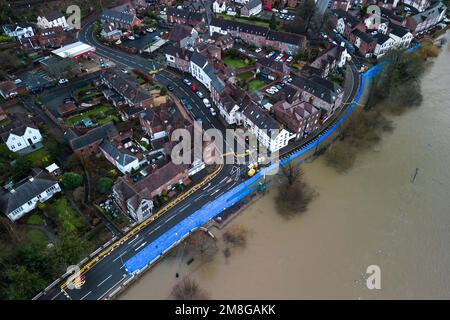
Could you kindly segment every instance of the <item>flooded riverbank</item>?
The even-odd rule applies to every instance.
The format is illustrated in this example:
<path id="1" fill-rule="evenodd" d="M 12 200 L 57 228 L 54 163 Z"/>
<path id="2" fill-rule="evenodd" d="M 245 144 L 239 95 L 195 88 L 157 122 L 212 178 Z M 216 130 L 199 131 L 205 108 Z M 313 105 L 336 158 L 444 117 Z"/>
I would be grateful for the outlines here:
<path id="1" fill-rule="evenodd" d="M 395 130 L 383 136 L 383 140 L 372 150 L 359 155 L 353 168 L 343 175 L 324 165 L 323 157 L 303 166 L 306 180 L 319 194 L 304 214 L 289 220 L 284 219 L 277 214 L 273 200 L 275 189 L 241 213 L 231 224 L 239 224 L 251 231 L 245 248 L 232 250 L 230 257 L 225 258 L 223 240 L 218 241 L 219 251 L 211 262 L 200 265 L 194 263 L 189 266 L 177 257 L 164 260 L 146 274 L 122 295 L 120 299 L 164 299 L 169 297 L 172 287 L 180 279 L 174 278 L 177 271 L 181 277 L 188 275 L 197 280 L 201 288 L 207 291 L 211 299 L 262 299 L 345 298 L 352 299 L 385 298 L 450 298 L 450 279 L 447 275 L 450 269 L 450 201 L 448 194 L 450 187 L 450 93 L 450 48 L 447 44 L 422 80 L 423 103 L 421 107 L 407 112 L 399 117 L 392 117 Z M 368 290 L 365 284 L 366 268 L 370 265 L 378 265 L 381 269 L 381 290 Z M 220 240 L 222 236 L 217 229 L 211 229 Z"/>

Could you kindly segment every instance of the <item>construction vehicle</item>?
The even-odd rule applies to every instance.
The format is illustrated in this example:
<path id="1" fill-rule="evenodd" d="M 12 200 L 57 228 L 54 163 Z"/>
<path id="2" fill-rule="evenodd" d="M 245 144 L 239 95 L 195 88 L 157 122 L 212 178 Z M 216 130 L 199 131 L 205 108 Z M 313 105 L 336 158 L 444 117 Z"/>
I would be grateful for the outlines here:
<path id="1" fill-rule="evenodd" d="M 258 168 L 258 163 L 256 162 L 251 164 L 248 167 L 248 171 L 247 173 L 248 177 L 253 177 L 256 172 Z"/>

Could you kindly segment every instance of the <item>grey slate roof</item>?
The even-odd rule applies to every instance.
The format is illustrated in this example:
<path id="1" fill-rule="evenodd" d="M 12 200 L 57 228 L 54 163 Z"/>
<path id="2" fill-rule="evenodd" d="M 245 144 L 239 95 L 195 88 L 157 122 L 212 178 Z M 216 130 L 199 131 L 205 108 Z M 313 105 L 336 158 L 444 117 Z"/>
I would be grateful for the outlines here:
<path id="1" fill-rule="evenodd" d="M 65 136 L 69 139 L 70 146 L 75 150 L 83 148 L 95 142 L 101 141 L 108 137 L 114 136 L 118 134 L 117 130 L 112 122 L 110 122 L 98 127 L 93 129 L 85 134 L 81 136 L 77 136 L 73 137 L 73 130 L 70 135 Z"/>
<path id="2" fill-rule="evenodd" d="M 188 19 L 194 21 L 201 21 L 204 17 L 204 15 L 200 13 L 194 12 L 188 10 L 182 9 L 173 8 L 169 7 L 168 9 L 167 7 L 167 16 L 172 16 L 184 19 Z"/>
<path id="3" fill-rule="evenodd" d="M 285 43 L 287 43 L 293 45 L 300 45 L 306 40 L 305 36 L 293 33 L 286 32 L 282 32 L 270 30 L 267 35 L 267 39 L 270 40 L 275 41 L 279 41 Z"/>
<path id="4" fill-rule="evenodd" d="M 390 33 L 395 35 L 401 38 L 406 35 L 409 31 L 408 29 L 401 26 L 398 26 L 393 24 L 391 27 L 391 29 Z"/>
<path id="5" fill-rule="evenodd" d="M 117 11 L 108 9 L 104 9 L 100 17 L 100 19 L 102 19 L 108 21 L 112 21 L 120 23 L 129 24 L 133 22 L 135 16 L 130 14 Z"/>
<path id="6" fill-rule="evenodd" d="M 338 94 L 342 91 L 342 88 L 327 80 L 319 77 L 313 77 L 310 79 L 303 77 L 293 77 L 291 84 L 301 89 L 306 91 L 330 104 L 334 103 L 336 99 Z"/>
<path id="7" fill-rule="evenodd" d="M 125 166 L 129 164 L 137 159 L 137 157 L 131 153 L 126 149 L 120 150 L 107 139 L 106 139 L 100 144 L 100 148 L 118 162 L 121 166 Z"/>
<path id="8" fill-rule="evenodd" d="M 351 32 L 358 37 L 363 41 L 367 43 L 371 43 L 375 41 L 375 39 L 370 35 L 357 29 Z"/>
<path id="9" fill-rule="evenodd" d="M 280 130 L 282 127 L 280 123 L 279 123 L 254 103 L 249 103 L 242 113 L 251 121 L 251 122 L 255 124 L 258 128 L 268 130 Z M 268 133 L 270 137 L 270 131 Z"/>
<path id="10" fill-rule="evenodd" d="M 4 214 L 8 214 L 12 212 L 26 203 L 52 186 L 57 183 L 52 176 L 41 170 L 31 181 L 27 179 L 23 181 L 19 185 L 14 188 L 14 192 L 10 192 L 6 190 L 2 190 L 2 192 L 0 195 L 0 209 Z"/>
<path id="11" fill-rule="evenodd" d="M 215 27 L 220 27 L 221 29 L 238 31 L 255 35 L 264 36 L 266 36 L 269 31 L 269 28 L 256 25 L 252 24 L 243 23 L 235 21 L 223 19 L 213 18 L 211 21 L 210 25 L 217 26 Z"/>
<path id="12" fill-rule="evenodd" d="M 203 69 L 207 63 L 208 61 L 206 57 L 201 54 L 197 52 L 194 52 L 191 57 L 191 61 L 198 66 Z"/>

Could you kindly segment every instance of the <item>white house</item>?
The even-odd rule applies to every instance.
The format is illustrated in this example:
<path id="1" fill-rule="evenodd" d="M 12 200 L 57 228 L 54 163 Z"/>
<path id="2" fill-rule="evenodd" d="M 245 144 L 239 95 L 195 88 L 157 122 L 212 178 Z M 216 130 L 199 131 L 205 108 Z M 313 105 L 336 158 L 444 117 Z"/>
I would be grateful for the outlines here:
<path id="1" fill-rule="evenodd" d="M 227 8 L 226 9 L 226 4 L 225 0 L 215 0 L 212 5 L 213 11 L 215 13 L 223 13 L 225 12 Z"/>
<path id="2" fill-rule="evenodd" d="M 39 15 L 37 18 L 37 26 L 42 29 L 44 29 L 61 26 L 65 31 L 66 30 L 70 29 L 70 27 L 67 22 L 65 16 L 60 12 L 54 11 L 45 14 Z"/>
<path id="3" fill-rule="evenodd" d="M 210 92 L 211 90 L 211 78 L 209 74 L 214 72 L 213 66 L 209 65 L 206 57 L 195 51 L 192 55 L 190 63 L 192 76 L 202 83 Z"/>
<path id="4" fill-rule="evenodd" d="M 23 38 L 27 38 L 32 37 L 36 34 L 34 34 L 33 26 L 30 24 L 21 23 L 19 24 L 13 24 L 5 25 L 2 27 L 5 34 L 14 39 L 19 40 Z"/>
<path id="5" fill-rule="evenodd" d="M 9 150 L 13 152 L 17 152 L 30 146 L 32 146 L 42 141 L 42 137 L 38 129 L 30 126 L 23 125 L 8 132 L 4 137 L 5 142 Z"/>
<path id="6" fill-rule="evenodd" d="M 291 133 L 282 127 L 276 120 L 266 113 L 259 107 L 254 104 L 249 104 L 241 114 L 241 118 L 244 126 L 252 132 L 260 143 L 271 152 L 275 152 L 288 145 L 288 143 L 291 139 L 295 138 L 295 134 Z"/>
<path id="7" fill-rule="evenodd" d="M 260 0 L 249 0 L 241 9 L 241 15 L 247 17 L 255 16 L 259 14 L 262 10 L 262 1 Z"/>
<path id="8" fill-rule="evenodd" d="M 395 47 L 395 43 L 394 39 L 386 35 L 379 33 L 378 34 L 373 36 L 373 37 L 377 42 L 377 43 L 374 50 L 374 54 L 377 58 L 382 56 L 390 50 L 391 50 Z"/>
<path id="9" fill-rule="evenodd" d="M 114 146 L 109 140 L 105 140 L 100 144 L 99 148 L 107 160 L 111 162 L 118 170 L 124 174 L 126 174 L 138 169 L 139 167 L 139 160 L 136 156 L 131 153 L 126 149 L 119 150 L 116 146 Z"/>
<path id="10" fill-rule="evenodd" d="M 414 37 L 412 33 L 407 29 L 403 27 L 399 26 L 393 26 L 390 31 L 389 36 L 393 39 L 395 43 L 394 42 L 395 47 L 400 48 L 405 48 L 409 46 Z"/>
<path id="11" fill-rule="evenodd" d="M 33 176 L 23 181 L 18 185 L 13 187 L 8 190 L 0 190 L 0 209 L 10 220 L 15 221 L 19 219 L 36 207 L 38 203 L 42 203 L 51 198 L 55 194 L 61 191 L 59 184 L 54 179 L 51 175 L 44 171 L 40 170 Z"/>

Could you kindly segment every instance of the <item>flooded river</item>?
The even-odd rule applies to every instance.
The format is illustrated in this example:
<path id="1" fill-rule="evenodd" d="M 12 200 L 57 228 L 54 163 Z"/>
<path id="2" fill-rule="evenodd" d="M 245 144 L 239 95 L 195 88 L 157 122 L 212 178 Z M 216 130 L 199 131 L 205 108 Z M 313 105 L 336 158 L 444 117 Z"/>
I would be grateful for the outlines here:
<path id="1" fill-rule="evenodd" d="M 250 232 L 246 248 L 233 251 L 227 259 L 220 250 L 212 261 L 203 265 L 187 266 L 180 258 L 167 259 L 148 272 L 119 298 L 124 299 L 166 299 L 176 281 L 175 273 L 179 272 L 181 277 L 188 275 L 196 280 L 212 299 L 263 299 L 344 298 L 349 299 L 388 298 L 450 298 L 450 48 L 447 44 L 423 79 L 423 105 L 394 119 L 395 131 L 385 134 L 382 141 L 374 149 L 359 156 L 354 167 L 346 174 L 339 174 L 325 165 L 322 158 L 304 166 L 306 180 L 319 194 L 305 214 L 286 221 L 276 213 L 273 200 L 276 190 L 271 191 L 240 214 L 230 223 L 244 225 Z M 381 290 L 369 290 L 366 286 L 366 270 L 369 265 L 378 265 L 381 270 Z M 212 229 L 213 233 L 221 238 L 219 230 Z M 413 179 L 417 167 L 417 177 Z"/>

